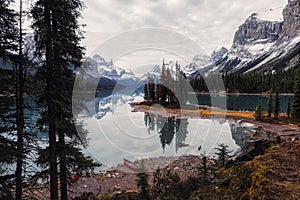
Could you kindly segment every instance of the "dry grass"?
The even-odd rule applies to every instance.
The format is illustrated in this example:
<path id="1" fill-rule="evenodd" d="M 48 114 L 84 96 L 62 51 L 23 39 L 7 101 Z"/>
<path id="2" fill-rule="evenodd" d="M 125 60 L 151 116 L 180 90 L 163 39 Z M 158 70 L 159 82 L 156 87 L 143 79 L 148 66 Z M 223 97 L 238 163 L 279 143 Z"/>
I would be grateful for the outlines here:
<path id="1" fill-rule="evenodd" d="M 140 105 L 140 107 L 144 109 L 153 113 L 167 113 L 173 115 L 178 115 L 192 117 L 206 117 L 206 118 L 219 116 L 217 117 L 236 117 L 241 118 L 254 119 L 254 112 L 247 112 L 233 111 L 229 111 L 209 109 L 172 109 L 160 107 L 151 106 L 147 105 Z"/>

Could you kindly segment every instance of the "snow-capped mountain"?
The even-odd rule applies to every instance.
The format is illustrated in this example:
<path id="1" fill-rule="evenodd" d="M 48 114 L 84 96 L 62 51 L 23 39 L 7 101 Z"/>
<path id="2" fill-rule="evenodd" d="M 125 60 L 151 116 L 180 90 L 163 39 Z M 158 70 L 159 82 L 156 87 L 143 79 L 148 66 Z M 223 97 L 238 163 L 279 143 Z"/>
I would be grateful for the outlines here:
<path id="1" fill-rule="evenodd" d="M 195 56 L 194 57 L 191 63 L 190 63 L 186 66 L 182 68 L 182 71 L 188 76 L 196 71 L 197 71 L 204 68 L 208 65 L 212 63 L 211 58 L 207 55 L 203 55 L 199 54 Z"/>
<path id="2" fill-rule="evenodd" d="M 100 81 L 98 83 L 98 89 L 99 87 L 108 88 L 112 88 L 117 84 L 120 86 L 128 86 L 133 85 L 140 81 L 130 69 L 126 69 L 113 65 L 115 64 L 111 61 L 107 61 L 102 57 L 101 56 L 96 54 L 92 57 L 87 57 L 84 61 L 82 66 L 79 72 L 81 76 L 82 76 L 84 80 L 96 81 Z"/>
<path id="3" fill-rule="evenodd" d="M 134 75 L 132 71 L 128 69 L 124 69 L 120 67 L 114 65 L 112 61 L 104 61 L 106 60 L 99 55 L 97 54 L 92 57 L 87 57 L 84 62 L 83 66 L 87 67 L 86 68 L 85 72 L 92 77 L 98 78 L 104 76 L 104 77 L 108 77 L 114 80 L 121 80 L 121 79 L 134 77 Z"/>
<path id="4" fill-rule="evenodd" d="M 216 63 L 223 59 L 227 56 L 228 49 L 224 47 L 220 47 L 222 48 L 216 48 L 211 54 L 210 60 L 211 62 Z"/>
<path id="5" fill-rule="evenodd" d="M 287 5 L 283 10 L 283 21 L 271 21 L 265 20 L 266 17 L 260 14 L 254 13 L 249 17 L 245 21 L 238 29 L 235 34 L 232 46 L 226 53 L 225 49 L 216 60 L 213 58 L 216 53 L 212 53 L 211 59 L 213 63 L 201 69 L 201 72 L 206 73 L 216 71 L 232 73 L 233 72 L 245 73 L 256 70 L 261 71 L 269 71 L 287 69 L 296 65 L 300 60 L 300 0 L 289 0 Z M 194 76 L 199 73 L 195 73 L 191 75 Z"/>
<path id="6" fill-rule="evenodd" d="M 181 65 L 176 61 L 163 61 L 164 63 L 165 69 L 167 69 L 169 70 L 172 77 L 175 78 L 176 78 L 176 65 L 180 65 L 180 66 L 180 70 L 184 72 L 187 77 L 194 72 L 206 67 L 208 65 L 212 63 L 210 56 L 198 54 L 199 55 L 194 56 L 193 60 L 188 64 L 184 66 Z M 159 82 L 160 77 L 162 70 L 162 65 L 154 65 L 152 71 L 146 74 L 141 77 L 141 80 L 146 80 L 148 76 L 149 77 L 153 79 L 155 83 Z"/>

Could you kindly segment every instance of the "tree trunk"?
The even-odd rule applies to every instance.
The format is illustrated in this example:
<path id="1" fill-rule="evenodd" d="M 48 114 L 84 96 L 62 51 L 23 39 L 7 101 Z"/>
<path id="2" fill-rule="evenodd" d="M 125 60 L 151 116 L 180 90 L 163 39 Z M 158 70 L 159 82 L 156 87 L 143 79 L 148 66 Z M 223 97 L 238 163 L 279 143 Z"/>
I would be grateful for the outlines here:
<path id="1" fill-rule="evenodd" d="M 60 162 L 60 181 L 61 187 L 60 185 L 61 195 L 61 200 L 67 200 L 68 196 L 67 195 L 67 170 L 66 161 L 65 144 L 65 140 L 64 133 L 59 133 L 59 140 L 60 148 L 59 152 Z"/>
<path id="2" fill-rule="evenodd" d="M 52 32 L 52 18 L 51 14 L 52 2 L 51 0 L 47 0 L 45 4 L 45 19 L 47 24 L 46 31 L 46 60 L 47 92 L 48 115 L 49 129 L 49 137 L 50 159 L 50 186 L 51 200 L 58 200 L 58 187 L 57 182 L 58 184 L 57 173 L 57 161 L 56 138 L 56 108 L 54 100 L 55 98 L 55 89 L 54 84 L 52 80 L 55 75 L 53 71 L 54 65 L 53 51 Z"/>
<path id="3" fill-rule="evenodd" d="M 17 200 L 21 200 L 22 198 L 22 180 L 23 158 L 23 153 L 24 155 L 23 145 L 24 123 L 25 125 L 24 118 L 24 77 L 24 68 L 22 56 L 23 55 L 22 50 L 22 43 L 23 45 L 22 36 L 23 36 L 22 29 L 22 0 L 20 0 L 19 27 L 19 58 L 16 82 L 16 105 L 17 115 L 16 119 L 17 131 L 17 156 L 16 177 L 16 198 Z"/>

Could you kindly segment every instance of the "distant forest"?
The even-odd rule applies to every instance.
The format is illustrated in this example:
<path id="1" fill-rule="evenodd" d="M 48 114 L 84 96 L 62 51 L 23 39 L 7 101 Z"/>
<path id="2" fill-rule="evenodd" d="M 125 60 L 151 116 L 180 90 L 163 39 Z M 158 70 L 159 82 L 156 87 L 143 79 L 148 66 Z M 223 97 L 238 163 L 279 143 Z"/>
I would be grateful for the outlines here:
<path id="1" fill-rule="evenodd" d="M 233 93 L 237 92 L 242 93 L 263 93 L 267 92 L 271 90 L 276 91 L 274 90 L 278 89 L 279 93 L 293 93 L 294 81 L 294 75 L 297 68 L 292 68 L 288 70 L 279 70 L 281 71 L 263 73 L 259 72 L 255 72 L 244 74 L 236 73 L 226 74 L 222 74 L 222 77 L 224 84 L 226 92 Z M 209 92 L 207 87 L 203 78 L 193 78 L 189 81 L 191 85 L 195 92 Z M 207 79 L 214 77 L 212 75 L 211 77 L 207 77 Z"/>

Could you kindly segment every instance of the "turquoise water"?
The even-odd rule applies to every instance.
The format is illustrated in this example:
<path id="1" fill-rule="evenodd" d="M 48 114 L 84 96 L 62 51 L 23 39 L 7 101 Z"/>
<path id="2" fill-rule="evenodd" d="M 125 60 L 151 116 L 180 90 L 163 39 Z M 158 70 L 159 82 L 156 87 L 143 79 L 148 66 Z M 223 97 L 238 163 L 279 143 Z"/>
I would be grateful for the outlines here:
<path id="1" fill-rule="evenodd" d="M 143 101 L 143 94 L 139 93 L 130 94 L 121 92 L 114 93 L 110 90 L 98 91 L 93 102 L 86 102 L 86 106 L 94 108 L 97 114 L 91 114 L 80 118 L 84 125 L 84 129 L 88 131 L 88 134 L 81 134 L 88 141 L 86 147 L 83 151 L 92 156 L 106 166 L 113 166 L 123 162 L 124 158 L 131 160 L 153 157 L 166 156 L 178 156 L 187 154 L 191 154 L 195 155 L 204 154 L 211 156 L 215 155 L 215 147 L 219 144 L 223 143 L 228 145 L 230 150 L 236 153 L 245 145 L 247 140 L 255 130 L 251 124 L 233 122 L 221 118 L 211 119 L 189 118 L 175 119 L 142 112 L 133 112 L 129 103 Z M 218 99 L 213 101 L 222 104 L 225 97 L 228 110 L 236 110 L 253 111 L 260 100 L 266 106 L 268 96 L 262 95 L 214 95 L 213 98 Z M 36 122 L 40 117 L 41 109 L 34 103 L 33 99 L 27 98 L 26 104 L 28 107 L 25 112 L 27 129 L 36 132 L 38 137 L 47 142 L 47 133 L 41 132 L 37 129 Z M 287 106 L 287 102 L 292 99 L 292 96 L 285 96 L 280 96 L 281 108 L 281 112 L 285 112 Z M 202 104 L 210 105 L 211 100 L 210 95 L 197 95 L 198 101 Z M 2 97 L 0 100 L 1 106 L 8 106 Z M 201 144 L 201 151 L 197 150 Z"/>
<path id="2" fill-rule="evenodd" d="M 211 98 L 213 98 L 221 100 L 225 100 L 227 108 L 227 109 L 231 110 L 240 111 L 255 111 L 257 105 L 261 102 L 265 111 L 267 110 L 267 104 L 269 96 L 269 95 L 246 94 L 227 94 L 225 97 L 222 93 L 222 95 L 212 95 L 212 96 L 208 94 L 197 94 L 196 96 L 199 103 L 199 104 L 204 105 L 211 105 Z M 288 105 L 288 100 L 292 104 L 293 95 L 281 95 L 279 96 L 280 102 L 280 112 L 282 113 L 286 113 Z M 275 97 L 273 94 L 273 104 L 275 100 Z"/>
<path id="3" fill-rule="evenodd" d="M 132 112 L 129 102 L 138 102 L 143 100 L 142 94 L 129 95 L 120 93 L 114 94 L 107 91 L 100 91 L 94 101 L 97 112 L 96 115 L 85 118 L 84 122 L 85 128 L 88 132 L 88 141 L 87 152 L 106 166 L 112 166 L 123 162 L 124 158 L 131 160 L 153 157 L 166 156 L 177 156 L 189 154 L 196 155 L 205 154 L 211 156 L 215 155 L 215 147 L 222 143 L 226 144 L 233 153 L 237 152 L 245 145 L 247 140 L 255 130 L 251 124 L 243 123 L 238 123 L 221 118 L 211 119 L 189 118 L 176 119 L 171 117 L 162 117 L 157 115 L 141 112 Z M 201 144 L 201 151 L 197 150 Z"/>

